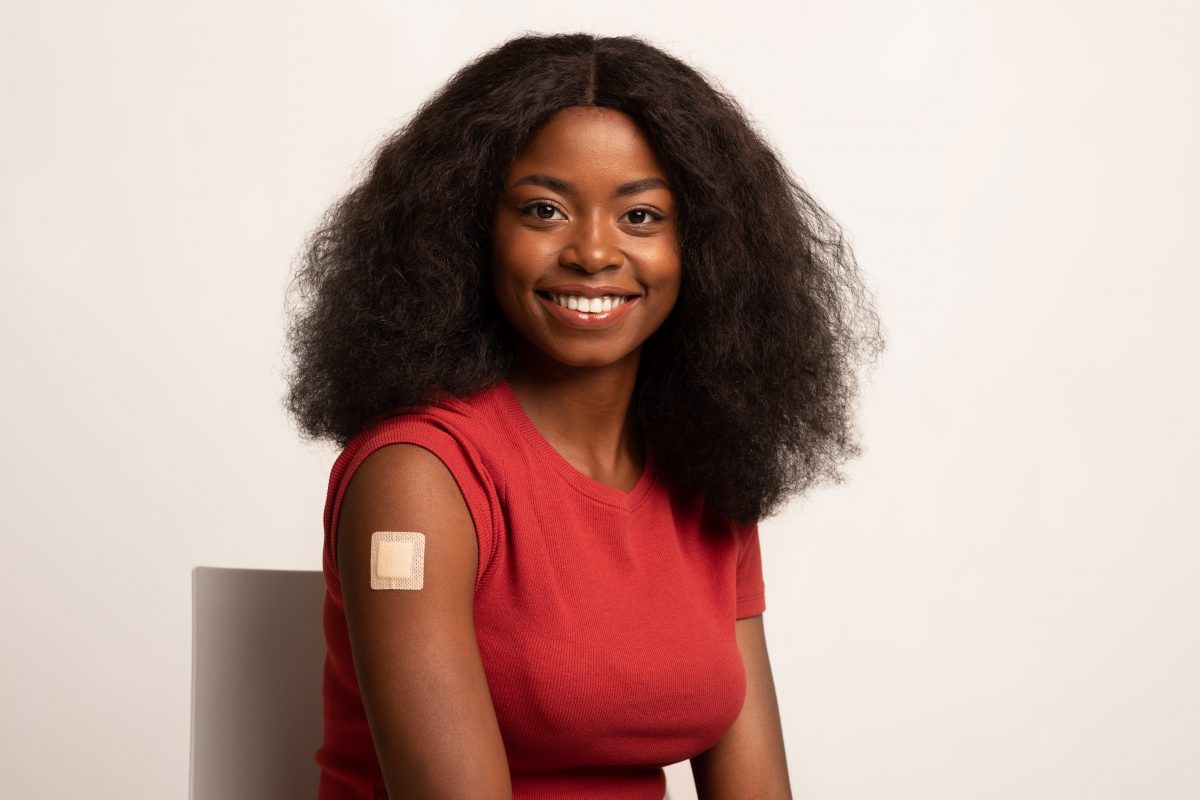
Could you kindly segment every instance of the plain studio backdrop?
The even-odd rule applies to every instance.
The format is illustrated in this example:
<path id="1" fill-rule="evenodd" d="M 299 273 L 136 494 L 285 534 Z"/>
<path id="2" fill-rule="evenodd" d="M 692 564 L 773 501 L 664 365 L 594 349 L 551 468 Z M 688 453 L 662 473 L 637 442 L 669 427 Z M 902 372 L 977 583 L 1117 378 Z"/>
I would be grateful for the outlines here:
<path id="1" fill-rule="evenodd" d="M 843 225 L 880 306 L 890 346 L 864 384 L 859 426 L 865 450 L 842 485 L 821 487 L 762 524 L 768 633 L 795 796 L 812 800 L 885 800 L 1193 798 L 1200 796 L 1200 580 L 1200 529 L 1194 504 L 1200 387 L 1195 309 L 1200 305 L 1197 9 L 1187 2 L 869 0 L 784 5 L 614 2 L 593 6 L 545 3 L 5 2 L 0 17 L 0 323 L 3 372 L 1 747 L 6 797 L 174 798 L 185 795 L 188 775 L 191 569 L 197 565 L 319 570 L 326 482 L 335 450 L 302 442 L 283 413 L 283 289 L 301 241 L 334 197 L 351 186 L 371 149 L 467 60 L 521 31 L 640 34 L 704 70 L 738 99 L 807 188 Z M 672 795 L 693 797 L 686 763 L 669 768 Z"/>

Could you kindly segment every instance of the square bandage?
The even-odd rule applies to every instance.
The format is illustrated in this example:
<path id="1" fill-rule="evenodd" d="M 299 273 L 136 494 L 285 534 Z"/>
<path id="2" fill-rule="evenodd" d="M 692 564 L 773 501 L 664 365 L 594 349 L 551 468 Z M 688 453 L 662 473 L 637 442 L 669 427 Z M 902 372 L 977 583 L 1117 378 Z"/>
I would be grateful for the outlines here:
<path id="1" fill-rule="evenodd" d="M 424 569 L 425 537 L 423 533 L 407 531 L 375 531 L 371 540 L 371 589 L 393 589 L 414 590 L 423 588 Z"/>

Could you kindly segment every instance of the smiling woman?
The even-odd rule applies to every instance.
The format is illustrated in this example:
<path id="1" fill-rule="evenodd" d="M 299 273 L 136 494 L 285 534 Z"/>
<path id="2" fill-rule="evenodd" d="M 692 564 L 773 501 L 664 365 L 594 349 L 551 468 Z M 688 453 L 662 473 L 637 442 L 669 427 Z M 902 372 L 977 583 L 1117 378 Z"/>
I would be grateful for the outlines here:
<path id="1" fill-rule="evenodd" d="M 790 798 L 782 731 L 762 624 L 766 602 L 757 522 L 858 454 L 851 427 L 856 366 L 883 347 L 877 322 L 839 229 L 789 174 L 733 101 L 686 64 L 638 38 L 573 34 L 514 38 L 464 67 L 377 151 L 366 179 L 336 204 L 309 242 L 293 285 L 289 409 L 306 435 L 338 442 L 325 508 L 325 740 L 318 754 L 322 798 L 663 798 L 665 765 L 689 759 L 701 798 Z"/>

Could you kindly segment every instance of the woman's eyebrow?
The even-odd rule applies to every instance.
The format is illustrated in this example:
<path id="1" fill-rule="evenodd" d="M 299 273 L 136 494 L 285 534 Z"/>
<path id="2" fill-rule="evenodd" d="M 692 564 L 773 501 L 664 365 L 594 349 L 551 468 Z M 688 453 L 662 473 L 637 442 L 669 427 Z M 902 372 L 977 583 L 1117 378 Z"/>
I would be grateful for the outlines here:
<path id="1" fill-rule="evenodd" d="M 566 195 L 572 195 L 576 192 L 574 186 L 568 182 L 545 174 L 535 173 L 525 176 L 513 182 L 512 186 L 527 185 L 541 186 Z M 670 191 L 669 185 L 661 178 L 649 177 L 621 184 L 614 189 L 612 197 L 620 197 L 656 188 L 660 188 Z"/>

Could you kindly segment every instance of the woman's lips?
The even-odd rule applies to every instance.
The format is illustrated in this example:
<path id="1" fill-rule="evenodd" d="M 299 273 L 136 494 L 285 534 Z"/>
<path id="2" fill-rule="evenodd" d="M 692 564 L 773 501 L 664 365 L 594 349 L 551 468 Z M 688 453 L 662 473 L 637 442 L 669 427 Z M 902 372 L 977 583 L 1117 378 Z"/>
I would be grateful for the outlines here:
<path id="1" fill-rule="evenodd" d="M 535 293 L 541 303 L 555 319 L 570 327 L 580 330 L 602 330 L 613 325 L 629 313 L 630 308 L 640 302 L 640 296 L 629 297 L 619 305 L 609 311 L 589 312 L 574 310 L 561 306 L 552 299 L 540 293 Z"/>

